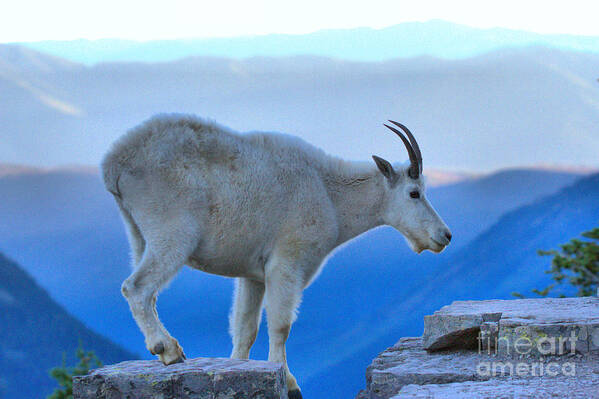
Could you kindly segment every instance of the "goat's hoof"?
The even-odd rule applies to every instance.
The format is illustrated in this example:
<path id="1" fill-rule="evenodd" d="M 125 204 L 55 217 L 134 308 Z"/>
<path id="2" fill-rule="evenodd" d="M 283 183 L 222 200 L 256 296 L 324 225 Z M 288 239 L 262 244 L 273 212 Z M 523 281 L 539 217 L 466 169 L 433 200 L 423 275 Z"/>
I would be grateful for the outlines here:
<path id="1" fill-rule="evenodd" d="M 186 359 L 184 355 L 182 355 L 164 364 L 167 365 L 165 366 L 181 363 L 183 363 L 185 359 Z"/>
<path id="2" fill-rule="evenodd" d="M 290 391 L 288 391 L 288 399 L 302 399 L 302 395 L 300 390 L 298 389 L 294 389 Z"/>
<path id="3" fill-rule="evenodd" d="M 186 357 L 181 347 L 175 339 L 172 340 L 172 345 L 164 350 L 159 356 L 159 357 L 163 364 L 167 366 L 170 365 L 184 362 Z M 156 346 L 161 345 L 157 344 Z"/>
<path id="4" fill-rule="evenodd" d="M 155 345 L 154 346 L 150 351 L 153 355 L 159 355 L 163 353 L 164 353 L 165 347 L 164 349 L 164 344 L 161 342 L 160 342 Z"/>

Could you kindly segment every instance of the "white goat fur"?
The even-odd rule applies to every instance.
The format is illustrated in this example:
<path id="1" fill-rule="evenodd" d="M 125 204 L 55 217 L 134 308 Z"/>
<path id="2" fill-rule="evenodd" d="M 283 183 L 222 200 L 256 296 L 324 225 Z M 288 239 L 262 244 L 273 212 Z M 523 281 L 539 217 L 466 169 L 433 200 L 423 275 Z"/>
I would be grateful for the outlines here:
<path id="1" fill-rule="evenodd" d="M 340 244 L 376 226 L 389 224 L 401 231 L 416 252 L 428 249 L 438 252 L 449 242 L 438 237 L 448 230 L 424 197 L 423 180 L 408 178 L 405 166 L 393 171 L 397 179 L 393 183 L 369 163 L 348 162 L 331 156 L 295 137 L 279 134 L 255 133 L 239 134 L 192 116 L 168 115 L 153 118 L 129 132 L 115 143 L 102 162 L 105 185 L 115 196 L 128 232 L 132 253 L 134 272 L 123 282 L 122 291 L 145 338 L 147 348 L 166 364 L 181 361 L 184 355 L 176 340 L 171 337 L 159 320 L 155 309 L 156 295 L 171 280 L 184 264 L 209 273 L 237 278 L 233 309 L 230 318 L 233 343 L 232 357 L 247 359 L 259 326 L 264 295 L 269 337 L 269 360 L 285 364 L 289 391 L 300 389 L 286 365 L 285 343 L 303 290 L 317 274 L 326 256 Z M 421 200 L 409 199 L 409 191 L 420 190 Z"/>

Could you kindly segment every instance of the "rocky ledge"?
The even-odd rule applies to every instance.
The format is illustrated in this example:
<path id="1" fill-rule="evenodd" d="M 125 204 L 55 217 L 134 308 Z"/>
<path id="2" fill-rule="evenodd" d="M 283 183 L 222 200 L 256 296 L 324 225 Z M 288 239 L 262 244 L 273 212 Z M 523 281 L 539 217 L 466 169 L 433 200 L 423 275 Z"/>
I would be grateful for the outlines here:
<path id="1" fill-rule="evenodd" d="M 430 316 L 425 317 L 423 337 L 402 338 L 397 344 L 380 354 L 368 368 L 366 373 L 367 387 L 355 399 L 420 398 L 584 398 L 599 397 L 599 297 L 579 298 L 549 298 L 516 300 L 460 301 L 444 307 Z"/>
<path id="2" fill-rule="evenodd" d="M 98 369 L 85 376 L 74 377 L 73 386 L 73 399 L 123 399 L 127 398 L 162 399 L 176 398 L 181 399 L 231 399 L 245 398 L 268 399 L 287 399 L 287 390 L 284 370 L 281 364 L 260 361 L 213 358 L 188 359 L 183 363 L 165 366 L 157 360 L 147 361 L 127 361 Z"/>

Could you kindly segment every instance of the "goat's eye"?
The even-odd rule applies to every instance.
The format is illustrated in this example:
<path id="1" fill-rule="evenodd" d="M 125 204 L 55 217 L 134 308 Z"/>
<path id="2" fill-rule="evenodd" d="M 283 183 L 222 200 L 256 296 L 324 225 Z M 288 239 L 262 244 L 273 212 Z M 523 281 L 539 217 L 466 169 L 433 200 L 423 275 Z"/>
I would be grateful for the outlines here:
<path id="1" fill-rule="evenodd" d="M 420 194 L 419 191 L 411 191 L 410 193 L 410 197 L 416 199 L 420 198 Z"/>

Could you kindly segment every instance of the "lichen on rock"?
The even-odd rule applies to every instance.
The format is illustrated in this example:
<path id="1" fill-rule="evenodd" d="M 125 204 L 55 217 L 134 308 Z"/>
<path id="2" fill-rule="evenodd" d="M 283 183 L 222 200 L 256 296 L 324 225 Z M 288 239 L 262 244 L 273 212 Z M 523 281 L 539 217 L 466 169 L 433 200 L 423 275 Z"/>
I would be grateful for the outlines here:
<path id="1" fill-rule="evenodd" d="M 287 391 L 284 368 L 281 364 L 259 361 L 216 358 L 199 358 L 187 360 L 183 363 L 165 366 L 157 360 L 127 361 L 95 370 L 85 376 L 74 377 L 73 395 L 75 399 L 94 399 L 157 398 L 166 399 L 170 398 L 185 399 L 232 399 L 245 398 L 268 399 L 287 399 Z"/>

